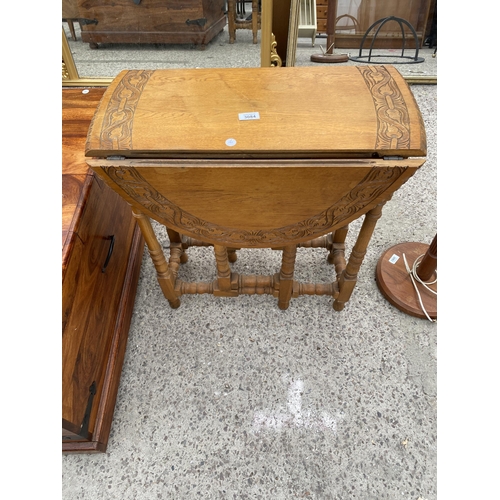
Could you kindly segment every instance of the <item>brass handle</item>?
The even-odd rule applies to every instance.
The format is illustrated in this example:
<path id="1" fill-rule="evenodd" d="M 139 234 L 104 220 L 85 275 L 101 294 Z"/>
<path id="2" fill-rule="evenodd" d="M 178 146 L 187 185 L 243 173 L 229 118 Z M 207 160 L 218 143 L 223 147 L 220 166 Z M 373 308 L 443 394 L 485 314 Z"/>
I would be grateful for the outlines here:
<path id="1" fill-rule="evenodd" d="M 105 272 L 110 260 L 111 256 L 113 252 L 115 240 L 115 237 L 116 236 L 112 235 L 105 239 L 111 239 L 110 244 L 108 252 L 106 259 L 102 268 L 102 273 L 104 273 Z"/>

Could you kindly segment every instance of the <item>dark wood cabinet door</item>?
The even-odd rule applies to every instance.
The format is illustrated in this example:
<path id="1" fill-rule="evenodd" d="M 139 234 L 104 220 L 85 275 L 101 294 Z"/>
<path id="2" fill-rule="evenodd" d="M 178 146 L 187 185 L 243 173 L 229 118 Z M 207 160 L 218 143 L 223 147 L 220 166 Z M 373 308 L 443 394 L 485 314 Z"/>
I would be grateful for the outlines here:
<path id="1" fill-rule="evenodd" d="M 63 419 L 63 439 L 75 440 L 91 440 L 97 416 L 98 404 L 93 404 L 101 398 L 107 361 L 111 347 L 112 339 L 134 231 L 134 224 L 130 208 L 100 180 L 94 178 L 89 196 L 84 209 L 63 281 L 63 335 L 62 339 L 63 359 L 62 381 L 63 387 L 62 415 Z"/>

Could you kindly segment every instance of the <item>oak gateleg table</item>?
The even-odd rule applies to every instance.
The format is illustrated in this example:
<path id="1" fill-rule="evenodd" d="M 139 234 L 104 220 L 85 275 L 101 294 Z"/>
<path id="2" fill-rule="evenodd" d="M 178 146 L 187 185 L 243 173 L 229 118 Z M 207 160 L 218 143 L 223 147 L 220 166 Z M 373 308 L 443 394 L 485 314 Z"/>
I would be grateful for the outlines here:
<path id="1" fill-rule="evenodd" d="M 334 309 L 340 312 L 351 296 L 368 245 L 383 206 L 426 160 L 426 136 L 420 112 L 407 83 L 394 67 L 381 65 L 340 67 L 224 68 L 169 70 L 131 70 L 121 72 L 106 91 L 89 128 L 86 149 L 87 163 L 106 183 L 130 204 L 155 266 L 162 291 L 172 308 L 179 307 L 181 295 L 208 293 L 230 298 L 242 294 L 270 294 L 277 297 L 280 309 L 288 309 L 291 298 L 303 295 L 331 295 Z M 297 247 L 323 247 L 329 261 L 333 266 L 330 283 L 303 283 L 293 279 Z M 240 248 L 270 248 L 282 250 L 282 265 L 273 275 L 242 275 L 230 270 Z M 187 282 L 178 278 L 178 267 L 188 261 L 187 253 L 190 246 L 213 246 L 217 278 L 208 282 Z M 166 226 L 170 242 L 169 256 L 165 256 L 153 229 L 150 218 Z M 365 216 L 351 252 L 346 256 L 345 242 L 350 222 Z"/>

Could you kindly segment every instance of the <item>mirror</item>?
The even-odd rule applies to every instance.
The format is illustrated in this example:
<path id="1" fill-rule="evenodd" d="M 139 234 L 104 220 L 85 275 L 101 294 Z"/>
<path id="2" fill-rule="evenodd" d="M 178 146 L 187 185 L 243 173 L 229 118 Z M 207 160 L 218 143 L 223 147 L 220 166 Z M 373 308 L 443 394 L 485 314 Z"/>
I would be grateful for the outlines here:
<path id="1" fill-rule="evenodd" d="M 123 69 L 144 68 L 142 69 L 203 67 L 260 66 L 260 47 L 261 15 L 258 10 L 260 1 L 244 2 L 237 0 L 186 0 L 182 2 L 167 0 L 116 0 L 109 4 L 98 0 L 63 0 L 63 31 L 66 39 L 63 43 L 63 61 L 68 71 L 62 84 L 73 85 L 85 83 L 94 84 L 98 80 L 103 84 L 108 83 Z M 230 28 L 229 17 L 232 13 L 238 27 L 232 33 L 232 44 L 228 32 Z M 242 29 L 253 24 L 251 18 L 255 11 L 255 40 L 251 29 Z M 264 9 L 273 3 L 265 0 Z M 74 65 L 76 74 L 68 69 Z"/>
<path id="2" fill-rule="evenodd" d="M 436 17 L 436 0 L 419 0 L 411 2 L 400 2 L 396 0 L 253 0 L 188 0 L 182 3 L 159 0 L 116 0 L 112 6 L 99 1 L 79 0 L 63 0 L 63 86 L 93 86 L 108 85 L 122 69 L 146 69 L 192 67 L 244 67 L 278 65 L 317 65 L 310 58 L 328 51 L 353 57 L 370 54 L 373 58 L 388 55 L 391 59 L 370 61 L 394 64 L 407 80 L 414 83 L 437 83 L 436 47 L 429 42 Z M 405 38 L 405 57 L 415 55 L 415 44 L 409 29 L 401 36 L 400 26 L 395 20 L 375 27 L 365 41 L 361 52 L 360 47 L 367 30 L 374 22 L 388 16 L 404 19 L 408 18 L 418 37 L 418 54 L 425 62 L 411 65 L 400 59 L 402 38 Z M 333 3 L 336 10 L 334 33 L 327 25 L 328 9 Z M 255 40 L 252 25 L 255 11 L 258 17 L 258 32 Z M 229 18 L 231 14 L 238 25 L 231 38 Z M 369 50 L 376 28 L 378 32 L 371 54 Z M 364 64 L 350 59 L 344 64 Z"/>

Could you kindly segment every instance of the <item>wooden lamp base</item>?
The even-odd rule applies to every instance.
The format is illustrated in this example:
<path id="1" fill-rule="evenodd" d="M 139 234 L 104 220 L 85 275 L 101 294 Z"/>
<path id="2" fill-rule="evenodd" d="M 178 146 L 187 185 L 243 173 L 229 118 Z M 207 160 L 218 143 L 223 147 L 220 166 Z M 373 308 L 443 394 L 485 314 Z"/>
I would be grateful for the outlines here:
<path id="1" fill-rule="evenodd" d="M 429 245 L 421 243 L 401 243 L 388 249 L 379 260 L 376 270 L 376 281 L 381 292 L 388 301 L 400 310 L 410 315 L 421 318 L 427 318 L 421 307 L 418 297 L 410 276 L 406 269 L 403 256 L 405 254 L 408 265 L 412 270 L 415 261 L 421 256 L 425 256 L 429 249 Z M 437 319 L 437 296 L 428 290 L 416 280 L 416 285 L 420 294 L 424 308 L 431 319 Z M 436 278 L 435 271 L 425 283 L 433 282 Z M 437 282 L 428 287 L 437 292 Z"/>
<path id="2" fill-rule="evenodd" d="M 340 63 L 347 62 L 350 57 L 346 54 L 334 54 L 335 35 L 337 18 L 337 0 L 328 0 L 327 11 L 327 17 L 326 30 L 327 34 L 326 49 L 327 47 L 326 53 L 313 55 L 310 58 L 312 62 L 321 63 Z"/>
<path id="3" fill-rule="evenodd" d="M 348 61 L 348 55 L 344 54 L 331 54 L 326 53 L 322 54 L 313 54 L 310 58 L 312 62 L 323 63 L 340 63 Z"/>

